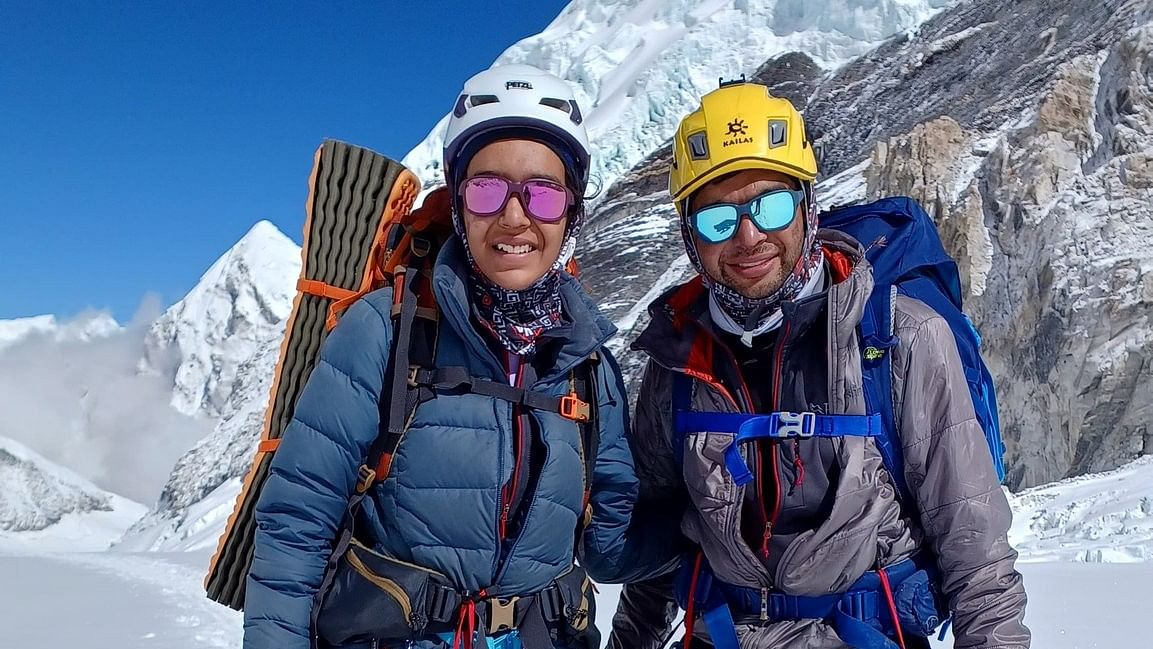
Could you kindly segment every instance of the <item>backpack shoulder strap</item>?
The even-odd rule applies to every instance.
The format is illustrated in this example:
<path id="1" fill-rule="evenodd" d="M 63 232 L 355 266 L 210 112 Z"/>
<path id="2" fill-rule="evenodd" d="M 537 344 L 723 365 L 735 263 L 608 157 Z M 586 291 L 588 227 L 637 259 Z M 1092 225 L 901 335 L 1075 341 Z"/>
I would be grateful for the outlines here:
<path id="1" fill-rule="evenodd" d="M 600 434 L 599 421 L 599 400 L 597 392 L 597 367 L 602 360 L 595 352 L 590 358 L 578 366 L 570 375 L 570 388 L 578 400 L 588 404 L 589 412 L 587 419 L 577 422 L 581 440 L 582 456 L 584 463 L 584 491 L 582 505 L 582 514 L 578 521 L 576 533 L 577 546 L 591 517 L 589 506 L 595 469 L 599 452 Z"/>
<path id="2" fill-rule="evenodd" d="M 885 467 L 892 479 L 902 506 L 910 509 L 915 508 L 915 501 L 905 479 L 903 449 L 897 419 L 894 412 L 891 352 L 898 342 L 893 330 L 893 319 L 897 290 L 896 286 L 877 286 L 866 305 L 859 328 L 862 348 L 862 373 L 867 411 L 881 417 L 881 434 L 874 438 Z"/>
<path id="3" fill-rule="evenodd" d="M 681 420 L 688 414 L 692 412 L 692 402 L 693 378 L 682 372 L 673 372 L 671 396 L 671 407 L 674 423 L 671 439 L 673 450 L 678 466 L 684 465 L 684 446 L 688 432 L 688 428 L 681 424 Z"/>
<path id="4" fill-rule="evenodd" d="M 418 300 L 414 287 L 428 262 L 428 256 L 414 253 L 414 258 L 394 287 L 394 301 L 395 327 L 386 374 L 386 382 L 379 401 L 380 415 L 380 427 L 378 435 L 370 446 L 365 462 L 359 469 L 357 495 L 363 495 L 376 482 L 385 478 L 390 470 L 392 458 L 419 404 L 432 396 L 427 391 L 412 385 L 409 379 L 413 364 L 423 367 L 431 366 L 434 360 L 438 326 L 437 315 L 418 308 Z"/>

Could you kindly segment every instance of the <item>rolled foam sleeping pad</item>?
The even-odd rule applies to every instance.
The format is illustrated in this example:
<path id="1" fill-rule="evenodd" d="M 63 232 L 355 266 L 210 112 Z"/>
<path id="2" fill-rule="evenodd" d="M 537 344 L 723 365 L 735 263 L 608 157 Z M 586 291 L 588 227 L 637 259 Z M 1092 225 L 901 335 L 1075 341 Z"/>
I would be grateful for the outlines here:
<path id="1" fill-rule="evenodd" d="M 364 293 L 374 288 L 372 266 L 379 262 L 373 252 L 383 241 L 388 224 L 409 212 L 420 188 L 419 180 L 400 163 L 362 147 L 326 140 L 316 152 L 310 179 L 303 239 L 301 280 L 313 280 L 347 292 Z M 208 598 L 237 610 L 243 610 L 246 581 L 254 551 L 255 505 L 267 476 L 275 443 L 291 420 L 295 404 L 319 356 L 319 350 L 326 337 L 330 308 L 337 299 L 298 290 L 287 325 L 266 411 L 260 445 L 212 561 L 204 583 Z"/>

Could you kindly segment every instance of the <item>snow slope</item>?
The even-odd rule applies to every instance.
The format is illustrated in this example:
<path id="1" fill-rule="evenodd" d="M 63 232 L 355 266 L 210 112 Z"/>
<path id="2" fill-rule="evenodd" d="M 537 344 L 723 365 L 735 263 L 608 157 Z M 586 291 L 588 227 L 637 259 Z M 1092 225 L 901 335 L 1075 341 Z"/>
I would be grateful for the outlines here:
<path id="1" fill-rule="evenodd" d="M 39 649 L 49 647 L 83 647 L 87 649 L 217 649 L 241 647 L 241 614 L 207 600 L 199 586 L 207 557 L 200 555 L 131 555 L 98 553 L 94 554 L 0 555 L 0 573 L 3 577 L 0 598 L 0 646 L 4 649 Z"/>
<path id="2" fill-rule="evenodd" d="M 1010 497 L 1015 515 L 1010 539 L 1026 561 L 1068 561 L 1106 563 L 1153 562 L 1153 456 L 1147 456 L 1113 471 L 1082 476 L 1026 490 Z M 1149 586 L 1149 594 L 1153 595 L 1153 581 Z"/>
<path id="3" fill-rule="evenodd" d="M 593 176 L 604 189 L 669 138 L 680 118 L 699 102 L 699 96 L 717 87 L 718 77 L 732 78 L 751 73 L 767 59 L 792 51 L 805 52 L 828 71 L 867 51 L 893 34 L 915 28 L 953 0 L 593 0 L 573 0 L 545 30 L 510 47 L 493 64 L 526 63 L 541 67 L 571 82 L 584 109 L 595 154 Z M 447 114 L 403 161 L 428 186 L 442 183 L 441 151 Z"/>
<path id="4" fill-rule="evenodd" d="M 0 551 L 23 549 L 57 549 L 74 551 L 106 549 L 128 526 L 146 512 L 144 506 L 104 491 L 71 471 L 55 464 L 13 440 L 0 436 Z"/>
<path id="5" fill-rule="evenodd" d="M 200 584 L 208 558 L 208 553 L 150 554 L 90 554 L 0 555 L 0 570 L 5 588 L 0 588 L 0 647 L 7 649 L 37 649 L 41 647 L 83 647 L 87 649 L 240 649 L 242 637 L 241 614 L 205 599 Z M 1130 565 L 1039 563 L 1021 566 L 1030 595 L 1026 619 L 1033 632 L 1033 648 L 1052 649 L 1143 647 L 1150 585 L 1153 581 L 1153 563 Z M 607 628 L 620 590 L 616 587 L 604 587 L 598 597 L 598 625 Z M 952 647 L 951 639 L 932 643 L 937 648 Z"/>

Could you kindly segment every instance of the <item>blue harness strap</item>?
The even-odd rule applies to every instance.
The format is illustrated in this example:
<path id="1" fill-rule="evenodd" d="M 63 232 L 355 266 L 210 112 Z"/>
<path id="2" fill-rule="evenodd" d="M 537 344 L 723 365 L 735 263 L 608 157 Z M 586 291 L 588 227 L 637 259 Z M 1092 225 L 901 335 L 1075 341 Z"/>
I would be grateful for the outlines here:
<path id="1" fill-rule="evenodd" d="M 732 433 L 735 437 L 725 451 L 726 465 L 736 484 L 744 485 L 752 480 L 753 476 L 740 453 L 739 445 L 747 441 L 762 438 L 774 438 L 778 439 L 824 437 L 870 437 L 879 438 L 884 436 L 881 415 L 820 415 L 810 412 L 775 412 L 766 415 L 700 412 L 676 409 L 675 414 L 675 429 L 683 453 L 683 438 L 689 433 L 710 432 Z"/>
<path id="2" fill-rule="evenodd" d="M 697 601 L 708 601 L 713 604 L 702 616 L 716 649 L 738 649 L 732 609 L 753 614 L 759 613 L 770 621 L 816 619 L 828 621 L 842 641 L 856 649 L 899 649 L 899 645 L 885 633 L 892 630 L 892 622 L 879 572 L 871 571 L 863 575 L 845 593 L 820 596 L 796 596 L 774 591 L 763 592 L 757 589 L 740 587 L 724 584 L 714 579 L 702 580 L 706 588 L 716 588 L 714 593 L 698 593 Z M 915 559 L 908 558 L 883 570 L 894 589 L 921 569 Z"/>

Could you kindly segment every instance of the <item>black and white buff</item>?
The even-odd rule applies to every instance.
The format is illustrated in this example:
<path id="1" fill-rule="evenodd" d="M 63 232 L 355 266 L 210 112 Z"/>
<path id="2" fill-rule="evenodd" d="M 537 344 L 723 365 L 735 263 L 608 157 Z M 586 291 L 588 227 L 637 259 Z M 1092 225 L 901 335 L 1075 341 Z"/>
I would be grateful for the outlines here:
<path id="1" fill-rule="evenodd" d="M 492 282 L 479 270 L 468 244 L 462 220 L 454 215 L 454 224 L 461 239 L 471 268 L 471 294 L 474 312 L 479 322 L 512 354 L 526 356 L 535 352 L 537 340 L 544 332 L 562 325 L 565 321 L 560 291 L 563 268 L 574 253 L 583 215 L 578 210 L 570 214 L 565 236 L 558 258 L 547 272 L 531 286 L 522 290 L 505 289 Z"/>

